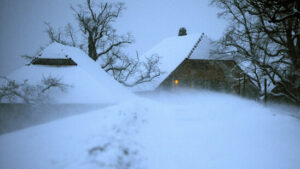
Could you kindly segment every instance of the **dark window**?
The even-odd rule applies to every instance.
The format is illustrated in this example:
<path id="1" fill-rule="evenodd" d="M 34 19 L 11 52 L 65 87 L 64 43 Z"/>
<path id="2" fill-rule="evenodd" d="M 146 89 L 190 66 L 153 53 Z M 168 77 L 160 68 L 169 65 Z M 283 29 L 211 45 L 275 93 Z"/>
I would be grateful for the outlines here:
<path id="1" fill-rule="evenodd" d="M 74 66 L 78 65 L 70 58 L 62 59 L 57 59 L 41 58 L 38 58 L 34 59 L 31 63 L 31 64 L 36 65 L 46 65 L 61 66 Z"/>

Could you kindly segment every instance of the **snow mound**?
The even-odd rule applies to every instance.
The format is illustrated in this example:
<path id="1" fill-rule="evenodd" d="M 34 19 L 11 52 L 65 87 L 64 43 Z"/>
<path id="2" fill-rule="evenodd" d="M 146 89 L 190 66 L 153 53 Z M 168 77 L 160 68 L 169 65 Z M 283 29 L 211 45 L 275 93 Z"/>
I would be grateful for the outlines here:
<path id="1" fill-rule="evenodd" d="M 34 84 L 38 84 L 42 78 L 52 77 L 61 79 L 61 82 L 69 86 L 67 91 L 64 93 L 57 91 L 53 91 L 55 99 L 52 101 L 60 103 L 112 103 L 117 102 L 131 96 L 131 92 L 126 88 L 113 79 L 111 76 L 101 69 L 99 65 L 91 59 L 81 50 L 77 48 L 72 47 L 63 45 L 58 43 L 52 43 L 39 54 L 39 58 L 47 58 L 54 59 L 71 58 L 78 66 L 56 66 L 38 65 L 34 65 L 24 66 L 8 75 L 7 78 L 18 81 L 28 80 L 29 83 Z"/>

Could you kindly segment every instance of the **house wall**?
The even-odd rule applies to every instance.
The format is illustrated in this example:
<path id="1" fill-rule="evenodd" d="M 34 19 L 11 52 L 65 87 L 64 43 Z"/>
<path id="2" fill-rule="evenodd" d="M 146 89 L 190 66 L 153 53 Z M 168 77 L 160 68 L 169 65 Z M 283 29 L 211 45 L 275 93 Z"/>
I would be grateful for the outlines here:
<path id="1" fill-rule="evenodd" d="M 198 88 L 231 93 L 239 94 L 244 95 L 250 97 L 257 97 L 258 92 L 247 76 L 244 77 L 244 73 L 237 65 L 234 61 L 230 60 L 193 60 L 185 59 L 160 85 L 158 89 L 184 88 Z M 179 83 L 176 85 L 174 84 L 174 80 L 178 80 Z M 244 84 L 244 80 L 245 78 L 245 86 Z"/>

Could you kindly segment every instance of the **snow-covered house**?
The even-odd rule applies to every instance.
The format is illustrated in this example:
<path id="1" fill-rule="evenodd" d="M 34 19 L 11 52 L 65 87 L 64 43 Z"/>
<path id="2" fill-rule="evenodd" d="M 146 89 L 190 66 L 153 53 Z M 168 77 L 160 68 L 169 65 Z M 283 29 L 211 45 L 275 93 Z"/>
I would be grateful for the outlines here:
<path id="1" fill-rule="evenodd" d="M 33 59 L 29 64 L 19 68 L 4 78 L 0 78 L 0 111 L 1 115 L 0 122 L 0 134 L 47 122 L 53 120 L 68 116 L 87 112 L 103 108 L 109 105 L 118 103 L 131 97 L 133 97 L 131 92 L 103 70 L 99 65 L 91 59 L 80 49 L 56 43 L 52 43 L 37 55 L 37 58 Z M 51 88 L 48 88 L 50 83 L 53 84 Z"/>
<path id="2" fill-rule="evenodd" d="M 211 40 L 204 34 L 192 34 L 192 35 L 172 37 L 164 40 L 145 53 L 145 56 L 150 56 L 156 53 L 160 58 L 160 68 L 162 75 L 151 82 L 140 85 L 135 89 L 141 91 L 177 88 L 201 88 L 245 95 L 251 97 L 257 97 L 258 91 L 249 78 L 249 77 L 236 63 L 232 58 L 217 57 L 210 54 L 210 51 L 214 46 Z"/>
<path id="3" fill-rule="evenodd" d="M 9 74 L 6 78 L 20 82 L 27 80 L 31 84 L 39 84 L 43 78 L 51 77 L 60 79 L 61 83 L 67 85 L 66 91 L 64 92 L 54 90 L 48 93 L 51 95 L 51 102 L 58 103 L 78 103 L 82 104 L 87 103 L 99 103 L 103 104 L 110 103 L 114 103 L 124 99 L 132 93 L 116 81 L 109 75 L 95 62 L 91 59 L 80 49 L 56 43 L 52 43 L 39 54 L 36 58 L 32 60 L 30 64 L 24 66 Z"/>

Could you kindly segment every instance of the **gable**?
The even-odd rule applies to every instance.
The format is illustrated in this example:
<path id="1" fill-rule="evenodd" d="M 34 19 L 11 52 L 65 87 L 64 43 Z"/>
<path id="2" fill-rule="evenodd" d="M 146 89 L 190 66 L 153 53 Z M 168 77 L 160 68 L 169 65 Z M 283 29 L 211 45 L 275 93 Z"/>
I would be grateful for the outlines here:
<path id="1" fill-rule="evenodd" d="M 153 80 L 154 81 L 144 83 L 136 86 L 132 90 L 139 91 L 155 90 L 159 85 L 177 66 L 186 58 L 190 56 L 197 43 L 197 42 L 201 44 L 200 40 L 201 38 L 201 34 L 192 34 L 190 35 L 182 36 L 178 36 L 165 39 L 148 51 L 142 56 L 147 57 L 148 57 L 152 55 L 156 55 L 160 56 L 159 67 L 161 71 L 161 75 Z"/>

